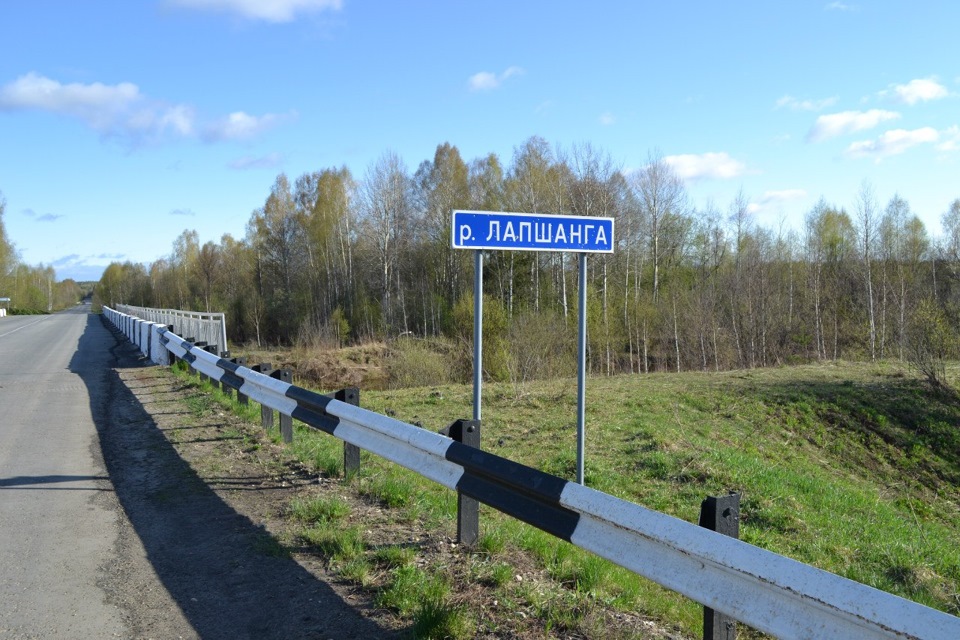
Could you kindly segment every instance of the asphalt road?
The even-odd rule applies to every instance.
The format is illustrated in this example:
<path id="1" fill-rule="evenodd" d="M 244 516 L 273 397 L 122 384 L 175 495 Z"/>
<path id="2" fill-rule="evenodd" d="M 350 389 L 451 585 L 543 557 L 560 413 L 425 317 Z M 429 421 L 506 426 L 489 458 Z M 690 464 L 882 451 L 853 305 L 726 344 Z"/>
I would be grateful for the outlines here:
<path id="1" fill-rule="evenodd" d="M 138 639 L 269 640 L 396 637 L 396 633 L 361 612 L 322 577 L 308 571 L 293 558 L 262 548 L 265 532 L 261 515 L 254 521 L 243 512 L 258 512 L 275 487 L 263 484 L 263 469 L 254 462 L 249 469 L 236 460 L 216 471 L 222 495 L 213 490 L 168 441 L 157 420 L 175 431 L 179 413 L 161 400 L 173 391 L 168 381 L 155 384 L 135 373 L 146 366 L 136 349 L 83 305 L 63 313 L 47 316 L 0 318 L 0 640 L 134 638 Z M 225 476 L 237 465 L 237 478 Z M 272 498 L 285 504 L 286 494 Z M 204 425 L 191 423 L 190 432 Z M 219 435 L 220 424 L 209 428 Z"/>
<path id="2" fill-rule="evenodd" d="M 109 603 L 101 584 L 102 568 L 111 560 L 123 512 L 119 509 L 102 459 L 94 416 L 104 402 L 105 382 L 114 341 L 109 332 L 89 312 L 89 305 L 80 305 L 68 312 L 45 316 L 10 316 L 0 319 L 0 638 L 105 638 L 130 636 L 119 608 Z"/>

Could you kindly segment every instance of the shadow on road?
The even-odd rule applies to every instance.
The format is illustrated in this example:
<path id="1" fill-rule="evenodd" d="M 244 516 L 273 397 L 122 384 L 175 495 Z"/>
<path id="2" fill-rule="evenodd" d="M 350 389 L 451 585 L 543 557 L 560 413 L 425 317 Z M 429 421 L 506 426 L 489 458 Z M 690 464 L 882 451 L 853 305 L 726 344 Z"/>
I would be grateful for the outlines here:
<path id="1" fill-rule="evenodd" d="M 166 440 L 153 419 L 113 369 L 143 366 L 125 338 L 107 327 L 98 316 L 90 315 L 70 369 L 81 376 L 90 391 L 91 408 L 99 435 L 104 462 L 118 498 L 153 570 L 199 638 L 380 638 L 396 636 L 396 632 L 376 624 L 288 556 L 265 530 L 233 509 L 211 490 Z M 120 584 L 105 585 L 110 596 L 125 608 L 135 608 L 146 593 L 136 593 L 138 586 L 125 583 L 123 567 L 107 570 Z M 156 630 L 148 626 L 165 614 L 155 609 L 131 614 L 138 637 Z M 113 356 L 104 364 L 93 366 L 104 351 Z M 133 591 L 125 596 L 120 590 Z"/>
<path id="2" fill-rule="evenodd" d="M 64 483 L 73 483 L 85 481 L 109 480 L 107 478 L 99 476 L 79 475 L 45 475 L 43 476 L 19 476 L 7 478 L 0 478 L 0 488 L 5 489 L 15 489 L 20 488 L 36 490 L 38 485 L 46 485 Z M 98 487 L 48 487 L 44 486 L 43 489 L 64 490 L 78 490 L 109 491 L 109 489 Z"/>

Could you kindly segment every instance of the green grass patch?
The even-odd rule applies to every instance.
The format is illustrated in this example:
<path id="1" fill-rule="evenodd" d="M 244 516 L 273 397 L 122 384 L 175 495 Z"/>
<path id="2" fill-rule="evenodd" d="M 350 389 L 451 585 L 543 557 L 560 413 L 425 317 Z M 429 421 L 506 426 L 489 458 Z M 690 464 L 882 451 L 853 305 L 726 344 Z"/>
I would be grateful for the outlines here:
<path id="1" fill-rule="evenodd" d="M 290 505 L 290 513 L 295 519 L 308 523 L 319 523 L 339 520 L 349 515 L 351 510 L 349 504 L 338 498 L 318 496 L 304 499 L 299 498 L 292 501 Z"/>
<path id="2" fill-rule="evenodd" d="M 403 547 L 396 545 L 390 545 L 376 550 L 373 555 L 376 562 L 389 568 L 397 568 L 409 565 L 413 561 L 416 556 L 416 552 L 411 547 Z"/>
<path id="3" fill-rule="evenodd" d="M 449 587 L 444 580 L 437 576 L 431 575 L 412 565 L 404 565 L 392 570 L 390 582 L 376 597 L 377 604 L 395 611 L 402 616 L 410 616 L 422 604 L 428 602 L 440 604 L 445 601 L 449 593 Z"/>
<path id="4" fill-rule="evenodd" d="M 463 609 L 443 602 L 429 600 L 420 604 L 414 613 L 412 632 L 414 637 L 419 639 L 454 640 L 473 637 L 470 619 Z"/>
<path id="5" fill-rule="evenodd" d="M 747 542 L 956 615 L 960 612 L 960 403 L 956 397 L 935 393 L 900 363 L 856 364 L 842 363 L 720 373 L 656 374 L 587 379 L 586 485 L 694 523 L 704 497 L 735 491 L 742 493 L 741 538 Z M 488 508 L 482 508 L 480 540 L 471 557 L 475 579 L 495 590 L 505 612 L 532 611 L 552 633 L 587 633 L 596 605 L 655 617 L 689 635 L 700 635 L 701 608 L 691 601 Z M 510 385 L 491 383 L 484 387 L 483 448 L 499 455 L 572 480 L 576 471 L 576 385 L 571 379 L 529 383 L 520 398 Z M 366 452 L 355 485 L 359 494 L 395 512 L 398 522 L 416 521 L 432 535 L 453 535 L 456 494 Z M 435 430 L 469 413 L 471 389 L 460 384 L 426 388 L 364 392 L 362 406 Z M 311 535 L 331 557 L 365 558 L 369 565 L 391 574 L 377 601 L 410 618 L 424 601 L 404 601 L 400 585 L 433 578 L 415 566 L 407 550 L 367 550 L 358 531 L 340 538 L 327 527 L 311 526 Z M 342 474 L 342 443 L 324 434 L 297 428 L 293 452 L 320 474 Z M 501 558 L 522 552 L 559 586 L 557 592 L 514 581 L 515 568 Z M 437 611 L 424 612 L 424 618 L 438 617 L 448 604 L 440 597 Z M 959 369 L 951 366 L 947 374 L 957 380 Z"/>
<path id="6" fill-rule="evenodd" d="M 416 494 L 416 484 L 409 474 L 397 469 L 387 469 L 379 473 L 361 479 L 360 493 L 377 501 L 387 507 L 394 508 L 407 507 L 414 502 Z"/>
<path id="7" fill-rule="evenodd" d="M 301 540 L 313 546 L 333 563 L 345 563 L 363 557 L 366 549 L 366 544 L 361 526 L 342 527 L 340 523 L 328 521 L 324 521 L 304 530 L 301 534 Z"/>

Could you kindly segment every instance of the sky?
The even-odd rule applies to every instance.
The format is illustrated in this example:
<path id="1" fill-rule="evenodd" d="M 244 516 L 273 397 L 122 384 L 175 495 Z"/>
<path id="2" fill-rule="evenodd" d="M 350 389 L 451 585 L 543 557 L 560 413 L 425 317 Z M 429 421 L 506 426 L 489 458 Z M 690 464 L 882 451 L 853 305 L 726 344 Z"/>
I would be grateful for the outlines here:
<path id="1" fill-rule="evenodd" d="M 534 135 L 565 151 L 590 143 L 628 175 L 660 156 L 685 180 L 692 205 L 726 212 L 739 193 L 749 200 L 753 223 L 775 230 L 802 229 L 804 217 L 820 199 L 853 213 L 860 188 L 867 184 L 882 208 L 895 193 L 905 199 L 933 236 L 940 234 L 940 219 L 960 190 L 960 1 L 634 1 L 146 0 L 1 0 L 0 5 L 0 189 L 7 204 L 3 223 L 26 263 L 53 266 L 59 279 L 97 280 L 110 261 L 150 262 L 170 255 L 174 239 L 186 229 L 197 230 L 201 242 L 243 237 L 251 212 L 262 206 L 278 173 L 294 179 L 304 173 L 345 165 L 358 180 L 387 152 L 398 153 L 411 173 L 445 141 L 457 146 L 466 162 L 495 152 L 508 167 L 517 148 Z"/>

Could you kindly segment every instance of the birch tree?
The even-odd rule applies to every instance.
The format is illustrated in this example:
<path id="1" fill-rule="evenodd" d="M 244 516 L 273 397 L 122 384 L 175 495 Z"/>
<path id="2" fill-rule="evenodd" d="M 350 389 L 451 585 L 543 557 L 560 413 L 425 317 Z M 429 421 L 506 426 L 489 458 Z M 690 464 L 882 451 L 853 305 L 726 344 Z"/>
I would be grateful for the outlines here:
<path id="1" fill-rule="evenodd" d="M 868 182 L 863 181 L 856 200 L 856 211 L 858 248 L 862 263 L 868 321 L 869 353 L 872 360 L 876 360 L 877 350 L 877 333 L 873 284 L 873 257 L 879 220 L 878 207 L 872 186 Z"/>
<path id="2" fill-rule="evenodd" d="M 647 223 L 653 272 L 652 291 L 654 302 L 658 299 L 661 283 L 661 273 L 662 261 L 668 247 L 664 247 L 664 241 L 686 212 L 687 204 L 686 190 L 680 178 L 659 152 L 651 152 L 645 167 L 633 174 L 631 186 L 636 196 Z"/>

